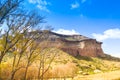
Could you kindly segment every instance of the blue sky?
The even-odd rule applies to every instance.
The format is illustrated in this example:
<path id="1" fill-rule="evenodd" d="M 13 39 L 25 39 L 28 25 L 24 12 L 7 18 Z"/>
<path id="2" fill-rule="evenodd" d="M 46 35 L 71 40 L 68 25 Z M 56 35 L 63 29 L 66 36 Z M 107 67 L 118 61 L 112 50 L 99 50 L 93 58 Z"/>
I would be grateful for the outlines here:
<path id="1" fill-rule="evenodd" d="M 29 10 L 36 9 L 41 15 L 46 16 L 45 21 L 46 19 L 47 23 L 41 25 L 51 25 L 54 29 L 54 31 L 58 33 L 71 34 L 80 34 L 97 39 L 98 41 L 102 41 L 103 42 L 103 46 L 102 46 L 105 53 L 111 54 L 111 55 L 120 57 L 120 51 L 119 47 L 120 43 L 120 0 L 25 0 L 25 7 L 29 9 Z"/>

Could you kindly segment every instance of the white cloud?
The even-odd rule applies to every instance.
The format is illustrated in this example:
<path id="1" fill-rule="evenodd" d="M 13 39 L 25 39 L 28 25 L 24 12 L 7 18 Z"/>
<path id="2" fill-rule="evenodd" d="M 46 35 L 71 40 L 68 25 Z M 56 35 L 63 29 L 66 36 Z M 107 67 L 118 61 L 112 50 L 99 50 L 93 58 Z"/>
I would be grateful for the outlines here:
<path id="1" fill-rule="evenodd" d="M 79 7 L 80 6 L 78 2 L 73 3 L 71 5 L 71 9 L 74 9 Z"/>
<path id="2" fill-rule="evenodd" d="M 41 10 L 48 12 L 50 12 L 47 8 L 46 6 L 37 5 L 37 7 Z"/>
<path id="3" fill-rule="evenodd" d="M 60 34 L 69 35 L 76 35 L 80 34 L 73 29 L 71 30 L 59 29 L 60 30 L 52 31 Z"/>
<path id="4" fill-rule="evenodd" d="M 34 4 L 38 2 L 35 0 L 29 0 L 29 2 Z"/>
<path id="5" fill-rule="evenodd" d="M 103 32 L 103 34 L 99 34 L 93 33 L 92 36 L 98 40 L 101 41 L 108 39 L 120 39 L 120 29 L 116 28 L 114 29 L 109 29 Z"/>
<path id="6" fill-rule="evenodd" d="M 111 56 L 118 57 L 120 58 L 120 53 L 115 54 L 117 55 L 113 55 Z"/>
<path id="7" fill-rule="evenodd" d="M 120 43 L 120 29 L 119 28 L 115 28 L 113 29 L 109 29 L 105 31 L 101 34 L 94 33 L 91 35 L 99 41 L 102 41 L 103 43 L 102 47 L 104 52 L 113 56 L 120 57 L 120 51 L 119 47 Z"/>
<path id="8" fill-rule="evenodd" d="M 81 0 L 81 3 L 84 3 L 88 0 Z"/>
<path id="9" fill-rule="evenodd" d="M 30 3 L 35 4 L 36 4 L 39 9 L 43 11 L 50 12 L 48 8 L 46 7 L 49 5 L 51 5 L 51 3 L 50 3 L 45 0 L 29 0 Z"/>

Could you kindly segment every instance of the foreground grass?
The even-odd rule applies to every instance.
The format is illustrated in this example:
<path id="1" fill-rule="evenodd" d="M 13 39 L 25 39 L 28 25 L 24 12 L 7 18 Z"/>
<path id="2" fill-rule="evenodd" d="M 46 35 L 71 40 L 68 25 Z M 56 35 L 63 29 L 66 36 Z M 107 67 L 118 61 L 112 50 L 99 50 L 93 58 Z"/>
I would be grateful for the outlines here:
<path id="1" fill-rule="evenodd" d="M 116 70 L 118 71 L 114 71 L 102 73 L 90 75 L 82 76 L 79 75 L 73 79 L 76 80 L 119 80 L 120 76 L 120 70 Z"/>
<path id="2" fill-rule="evenodd" d="M 72 80 L 108 80 L 117 79 L 119 80 L 120 76 L 119 77 L 120 69 L 120 62 L 105 60 L 97 58 L 84 57 L 78 56 L 79 57 L 74 57 L 60 50 L 56 49 L 54 50 L 57 50 L 57 54 L 52 63 L 49 70 L 47 72 L 44 76 L 44 78 L 61 79 Z M 2 80 L 6 80 L 10 75 L 11 74 L 12 66 L 11 62 L 13 62 L 13 60 L 11 56 L 6 56 L 4 60 L 1 65 L 1 73 L 0 77 L 2 77 Z M 38 74 L 38 69 L 39 65 L 37 64 L 39 63 L 36 59 L 35 63 L 34 61 L 30 67 L 29 67 L 27 75 L 28 80 L 31 79 L 36 79 Z M 15 79 L 18 80 L 18 79 L 22 80 L 23 76 L 24 76 L 25 68 L 23 68 L 18 71 L 17 71 L 15 75 Z M 21 61 L 20 66 L 26 66 L 26 61 L 23 57 L 23 61 Z M 113 76 L 114 76 L 114 78 L 110 78 Z M 47 63 L 44 64 L 47 65 Z M 115 77 L 116 76 L 118 77 Z M 106 78 L 107 77 L 109 78 Z"/>

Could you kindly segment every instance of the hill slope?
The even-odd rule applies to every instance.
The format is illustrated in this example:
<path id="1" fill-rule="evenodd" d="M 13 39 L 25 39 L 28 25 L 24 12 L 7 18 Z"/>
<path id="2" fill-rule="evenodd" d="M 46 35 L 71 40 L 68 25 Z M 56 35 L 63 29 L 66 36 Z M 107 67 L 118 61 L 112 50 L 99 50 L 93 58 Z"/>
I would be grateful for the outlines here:
<path id="1" fill-rule="evenodd" d="M 59 49 L 55 48 L 48 48 L 44 50 L 43 53 L 45 52 L 46 53 L 46 57 L 44 54 L 45 59 L 46 59 L 44 63 L 44 69 L 45 67 L 46 69 L 49 64 L 49 60 L 50 61 L 52 56 L 55 54 L 55 56 L 51 64 L 50 63 L 50 67 L 48 71 L 44 74 L 44 78 L 76 78 L 78 76 L 85 75 L 89 75 L 99 73 L 107 72 L 111 71 L 118 70 L 120 69 L 120 62 L 107 60 L 91 57 L 82 56 L 78 56 L 76 57 L 69 54 Z M 2 80 L 4 80 L 8 79 L 8 75 L 9 77 L 11 72 L 12 66 L 13 58 L 11 57 L 9 53 L 4 59 L 4 60 L 1 65 L 0 68 L 1 66 L 1 74 L 0 76 Z M 37 79 L 38 70 L 39 66 L 39 57 L 40 56 L 36 57 L 37 58 L 33 60 L 35 60 L 29 67 L 27 75 L 28 79 L 29 80 L 29 78 L 31 79 L 35 78 Z M 24 74 L 23 74 L 25 70 L 23 67 L 22 69 L 18 70 L 15 75 L 15 79 L 17 80 L 18 79 L 22 80 L 24 76 Z M 19 66 L 25 67 L 26 63 L 26 60 L 24 56 L 23 55 L 23 59 L 20 61 L 22 61 Z M 73 79 L 76 80 L 78 79 Z"/>
<path id="2" fill-rule="evenodd" d="M 80 72 L 85 72 L 89 74 L 96 73 L 93 71 L 98 70 L 99 70 L 103 72 L 106 71 L 116 70 L 120 68 L 120 62 L 118 61 L 119 62 L 112 60 L 114 61 L 106 60 L 98 58 L 91 57 L 81 56 L 74 57 L 70 55 L 65 52 L 62 51 L 58 49 L 55 50 L 58 50 L 58 52 L 55 58 L 53 63 L 56 65 L 58 65 L 70 63 L 74 63 L 79 70 L 77 71 Z"/>

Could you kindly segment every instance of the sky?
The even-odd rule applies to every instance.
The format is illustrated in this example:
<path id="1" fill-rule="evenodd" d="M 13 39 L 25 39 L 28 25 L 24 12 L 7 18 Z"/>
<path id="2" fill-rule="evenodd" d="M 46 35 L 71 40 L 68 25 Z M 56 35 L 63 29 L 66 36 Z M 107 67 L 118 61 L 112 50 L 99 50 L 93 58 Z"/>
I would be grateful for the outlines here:
<path id="1" fill-rule="evenodd" d="M 53 31 L 58 33 L 70 35 L 73 34 L 79 34 L 96 39 L 97 40 L 103 42 L 102 47 L 105 53 L 109 54 L 113 56 L 120 57 L 120 18 L 120 0 L 25 0 L 24 6 L 29 10 L 34 10 L 34 9 L 38 11 L 40 15 L 45 16 L 45 21 L 48 22 L 41 25 L 44 26 L 51 25 L 54 29 Z"/>

